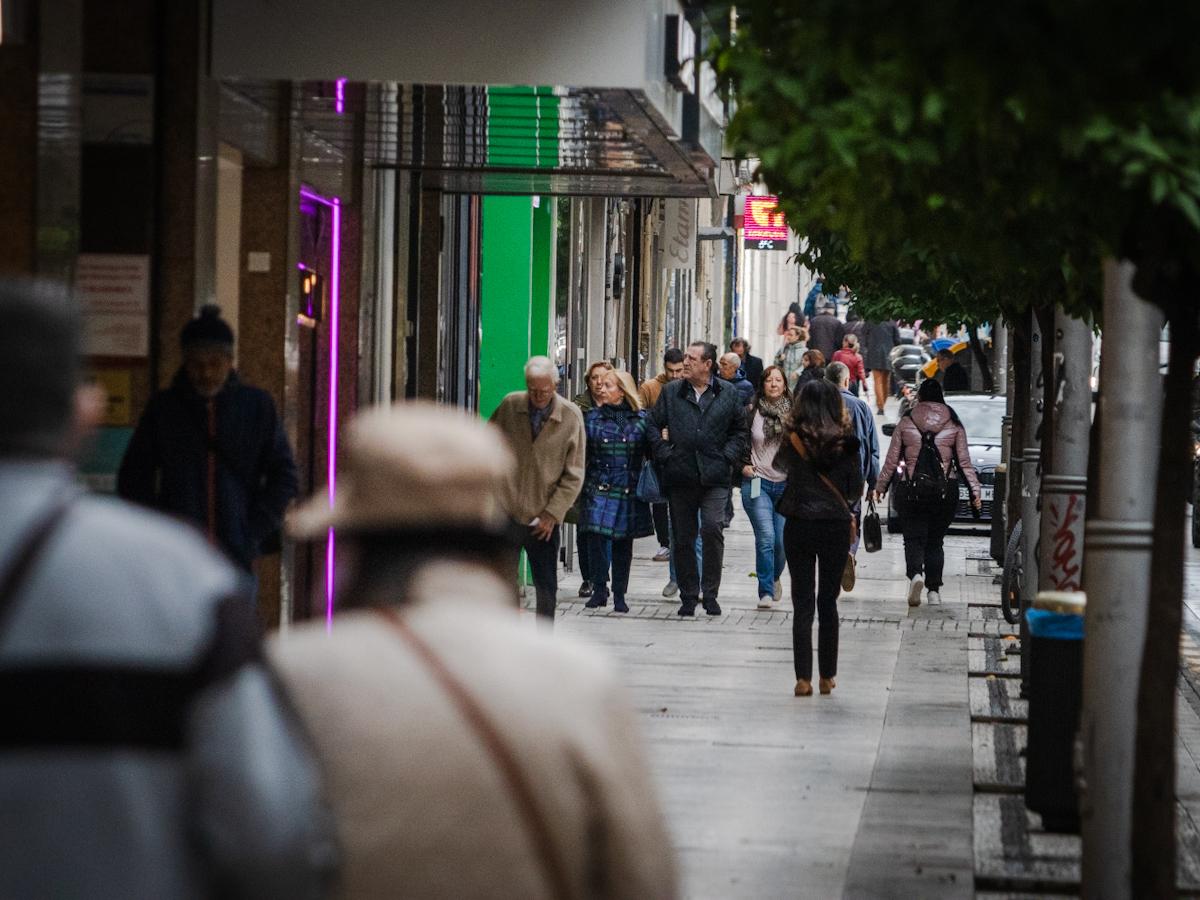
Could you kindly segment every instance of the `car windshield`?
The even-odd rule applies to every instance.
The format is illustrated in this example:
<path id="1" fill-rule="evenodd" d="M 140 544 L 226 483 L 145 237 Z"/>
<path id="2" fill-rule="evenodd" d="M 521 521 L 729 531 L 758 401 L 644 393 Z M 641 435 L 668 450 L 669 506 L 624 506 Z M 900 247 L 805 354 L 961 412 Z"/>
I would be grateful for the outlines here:
<path id="1" fill-rule="evenodd" d="M 957 397 L 950 395 L 947 399 L 947 403 L 956 413 L 964 426 L 969 442 L 975 444 L 1001 444 L 1002 420 L 1006 405 L 1004 398 L 977 398 Z"/>

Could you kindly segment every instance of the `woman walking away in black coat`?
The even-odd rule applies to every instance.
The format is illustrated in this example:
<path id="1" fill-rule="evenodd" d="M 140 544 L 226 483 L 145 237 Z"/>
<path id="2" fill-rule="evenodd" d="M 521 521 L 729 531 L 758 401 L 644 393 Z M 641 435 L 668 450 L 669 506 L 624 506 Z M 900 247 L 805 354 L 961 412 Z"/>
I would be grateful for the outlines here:
<path id="1" fill-rule="evenodd" d="M 785 517 L 784 546 L 791 577 L 793 608 L 793 641 L 796 697 L 812 695 L 812 625 L 815 611 L 819 617 L 818 658 L 820 694 L 829 694 L 836 685 L 839 622 L 837 604 L 855 523 L 849 507 L 861 497 L 864 484 L 859 457 L 859 443 L 837 387 L 823 380 L 806 383 L 793 402 L 791 427 L 776 458 L 775 467 L 787 473 L 787 483 L 776 509 Z"/>

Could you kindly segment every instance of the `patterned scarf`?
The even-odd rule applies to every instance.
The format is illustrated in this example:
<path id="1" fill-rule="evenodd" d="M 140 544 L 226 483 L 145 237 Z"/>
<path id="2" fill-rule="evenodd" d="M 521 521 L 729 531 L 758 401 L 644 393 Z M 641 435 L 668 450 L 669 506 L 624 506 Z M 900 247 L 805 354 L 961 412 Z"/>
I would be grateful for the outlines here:
<path id="1" fill-rule="evenodd" d="M 763 430 L 765 439 L 769 441 L 775 440 L 781 437 L 785 429 L 786 420 L 791 410 L 791 401 L 785 394 L 774 400 L 771 400 L 764 396 L 759 399 L 757 408 L 763 419 Z"/>

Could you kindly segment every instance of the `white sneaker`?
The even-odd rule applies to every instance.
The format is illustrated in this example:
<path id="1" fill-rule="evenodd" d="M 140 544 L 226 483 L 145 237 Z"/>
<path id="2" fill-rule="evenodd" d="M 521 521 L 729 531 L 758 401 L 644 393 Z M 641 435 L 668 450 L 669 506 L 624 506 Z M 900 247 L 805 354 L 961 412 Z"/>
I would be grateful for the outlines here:
<path id="1" fill-rule="evenodd" d="M 671 550 L 665 546 L 660 546 L 659 550 L 653 555 L 653 560 L 657 562 L 665 562 L 670 560 Z"/>
<path id="2" fill-rule="evenodd" d="M 919 607 L 921 600 L 921 593 L 924 587 L 924 581 L 923 574 L 918 573 L 912 577 L 908 588 L 907 597 L 907 602 L 909 607 Z"/>
<path id="3" fill-rule="evenodd" d="M 935 590 L 929 590 L 927 594 L 927 599 L 930 604 L 936 604 L 940 603 L 940 593 Z"/>
<path id="4" fill-rule="evenodd" d="M 774 602 L 774 598 L 769 595 L 763 595 L 758 598 L 757 609 L 762 610 L 768 610 L 773 608 Z"/>

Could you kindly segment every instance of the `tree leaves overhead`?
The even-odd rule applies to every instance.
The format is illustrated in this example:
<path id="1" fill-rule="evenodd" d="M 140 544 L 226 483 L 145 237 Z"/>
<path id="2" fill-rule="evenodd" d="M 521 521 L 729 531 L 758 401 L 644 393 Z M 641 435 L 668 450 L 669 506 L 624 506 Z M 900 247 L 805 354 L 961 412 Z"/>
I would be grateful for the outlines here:
<path id="1" fill-rule="evenodd" d="M 712 58 L 738 105 L 728 135 L 735 153 L 759 158 L 763 178 L 777 194 L 793 228 L 810 239 L 806 257 L 832 281 L 850 283 L 868 307 L 948 320 L 971 311 L 975 320 L 1049 301 L 1080 312 L 1097 306 L 1100 256 L 1116 252 L 1156 266 L 1164 256 L 1195 268 L 1200 226 L 1200 57 L 1192 45 L 1200 27 L 1200 4 L 1153 3 L 1139 7 L 1135 26 L 1128 7 L 1108 0 L 1020 0 L 997 5 L 950 0 L 755 0 L 737 6 L 736 26 Z M 1183 244 L 1145 254 L 1148 233 L 1174 235 Z M 715 16 L 729 14 L 727 5 L 714 7 Z"/>

